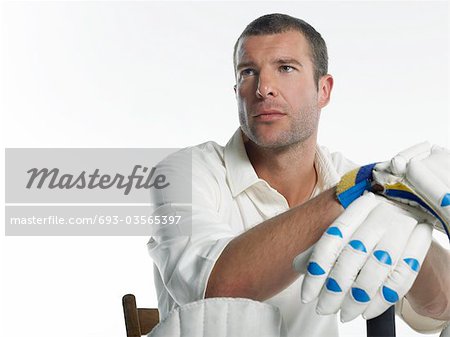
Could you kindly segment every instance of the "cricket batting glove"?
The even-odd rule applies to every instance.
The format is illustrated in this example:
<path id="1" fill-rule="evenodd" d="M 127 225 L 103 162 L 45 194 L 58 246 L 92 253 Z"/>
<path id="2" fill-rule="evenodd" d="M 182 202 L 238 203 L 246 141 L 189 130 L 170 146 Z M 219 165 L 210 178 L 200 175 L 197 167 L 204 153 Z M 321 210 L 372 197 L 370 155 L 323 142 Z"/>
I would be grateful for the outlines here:
<path id="1" fill-rule="evenodd" d="M 409 206 L 399 206 L 384 198 L 368 192 L 348 206 L 344 213 L 336 219 L 316 244 L 308 264 L 302 287 L 302 302 L 307 303 L 319 297 L 316 310 L 320 314 L 334 314 L 340 309 L 342 322 L 351 320 L 362 314 L 367 319 L 378 316 L 404 296 L 411 287 L 418 273 L 432 240 L 432 227 L 425 222 L 428 215 Z M 407 212 L 404 208 L 409 208 Z"/>
<path id="2" fill-rule="evenodd" d="M 414 146 L 401 152 L 390 161 L 363 166 L 344 175 L 337 187 L 337 198 L 345 209 L 366 191 L 372 191 L 397 202 L 408 204 L 426 211 L 438 221 L 429 221 L 436 229 L 447 234 L 450 240 L 450 151 L 442 147 L 432 146 L 426 142 Z"/>

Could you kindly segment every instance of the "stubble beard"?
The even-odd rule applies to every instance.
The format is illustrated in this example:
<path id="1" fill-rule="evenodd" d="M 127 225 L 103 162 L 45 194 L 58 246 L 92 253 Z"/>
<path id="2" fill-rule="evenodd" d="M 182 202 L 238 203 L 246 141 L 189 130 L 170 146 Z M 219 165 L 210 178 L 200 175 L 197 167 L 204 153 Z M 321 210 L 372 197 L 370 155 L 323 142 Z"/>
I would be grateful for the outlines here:
<path id="1" fill-rule="evenodd" d="M 296 114 L 289 114 L 285 117 L 290 119 L 290 125 L 286 130 L 278 131 L 278 136 L 274 139 L 267 139 L 261 134 L 259 134 L 257 125 L 253 124 L 249 125 L 246 113 L 240 109 L 239 114 L 241 129 L 248 138 L 258 146 L 268 149 L 286 149 L 303 143 L 316 133 L 320 115 L 320 109 L 316 104 L 312 104 L 304 108 Z"/>

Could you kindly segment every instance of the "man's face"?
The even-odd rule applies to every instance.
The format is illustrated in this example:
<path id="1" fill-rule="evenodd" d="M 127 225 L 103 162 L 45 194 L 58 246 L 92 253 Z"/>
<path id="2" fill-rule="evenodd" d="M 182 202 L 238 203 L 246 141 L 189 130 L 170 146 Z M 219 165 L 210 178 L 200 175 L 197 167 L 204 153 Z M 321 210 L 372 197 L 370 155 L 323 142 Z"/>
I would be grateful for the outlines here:
<path id="1" fill-rule="evenodd" d="M 279 148 L 302 142 L 316 134 L 320 113 L 321 105 L 318 92 L 314 78 L 314 69 L 310 54 L 309 44 L 302 34 L 296 31 L 289 31 L 283 33 L 270 35 L 252 36 L 245 38 L 239 43 L 236 54 L 236 92 L 241 128 L 246 136 L 259 146 L 270 148 Z"/>

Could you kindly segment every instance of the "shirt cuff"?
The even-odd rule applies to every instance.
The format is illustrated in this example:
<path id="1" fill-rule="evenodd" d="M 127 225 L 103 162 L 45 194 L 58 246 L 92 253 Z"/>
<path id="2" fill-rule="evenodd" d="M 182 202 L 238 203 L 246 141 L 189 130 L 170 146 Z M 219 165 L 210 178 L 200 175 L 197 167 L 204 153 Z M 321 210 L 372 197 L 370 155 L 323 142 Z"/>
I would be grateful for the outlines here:
<path id="1" fill-rule="evenodd" d="M 414 330 L 420 333 L 429 334 L 441 332 L 444 329 L 449 325 L 449 321 L 443 321 L 424 316 L 421 315 L 415 312 L 405 297 L 396 306 L 396 311 L 399 316 Z"/>
<path id="2" fill-rule="evenodd" d="M 209 279 L 209 278 L 216 263 L 223 251 L 229 243 L 231 241 L 235 238 L 233 237 L 228 237 L 219 240 L 212 248 L 208 255 L 208 259 L 213 262 L 206 267 L 203 271 L 203 275 L 200 279 L 199 286 L 199 292 L 203 295 L 201 295 L 200 299 L 205 299 L 205 296 Z"/>

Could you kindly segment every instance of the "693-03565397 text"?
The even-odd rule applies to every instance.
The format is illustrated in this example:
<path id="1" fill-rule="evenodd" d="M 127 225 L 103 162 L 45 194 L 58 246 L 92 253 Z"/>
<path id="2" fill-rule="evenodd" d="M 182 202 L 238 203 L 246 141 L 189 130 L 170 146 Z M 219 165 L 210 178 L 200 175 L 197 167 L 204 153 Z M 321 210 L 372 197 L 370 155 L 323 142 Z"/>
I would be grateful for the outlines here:
<path id="1" fill-rule="evenodd" d="M 10 217 L 10 225 L 29 224 L 27 225 L 57 224 L 61 225 L 70 224 L 75 224 L 110 225 L 124 224 L 133 225 L 171 225 L 180 223 L 181 216 L 177 215 L 175 216 L 153 215 L 129 215 L 125 216 L 111 215 L 97 215 L 86 217 L 67 217 L 52 215 L 51 216 L 41 217 L 34 216 L 28 217 Z"/>

